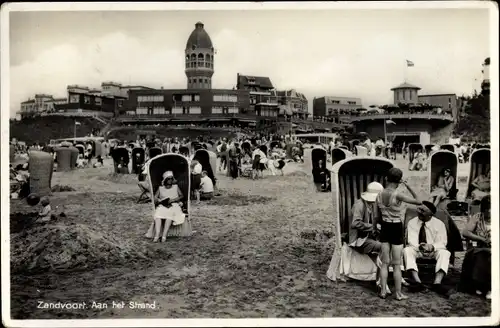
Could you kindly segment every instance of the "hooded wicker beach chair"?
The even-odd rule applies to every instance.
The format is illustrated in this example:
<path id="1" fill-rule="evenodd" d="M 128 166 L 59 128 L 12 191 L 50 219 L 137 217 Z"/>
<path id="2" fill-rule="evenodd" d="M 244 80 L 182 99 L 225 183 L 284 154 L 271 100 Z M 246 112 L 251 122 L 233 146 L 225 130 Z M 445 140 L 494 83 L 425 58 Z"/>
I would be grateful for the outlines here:
<path id="1" fill-rule="evenodd" d="M 334 207 L 335 248 L 327 275 L 331 280 L 344 279 L 341 269 L 343 263 L 341 260 L 349 241 L 349 230 L 352 218 L 352 207 L 355 201 L 360 198 L 362 193 L 366 190 L 369 183 L 374 182 L 378 182 L 385 186 L 385 178 L 389 170 L 394 167 L 392 162 L 384 158 L 376 157 L 362 157 L 356 156 L 337 162 L 332 169 L 332 191 Z M 367 277 L 374 278 L 376 271 L 376 266 L 372 266 L 374 272 L 366 272 L 362 274 L 367 278 L 362 280 L 372 280 Z M 367 260 L 370 260 L 367 255 Z"/>
<path id="2" fill-rule="evenodd" d="M 148 177 L 151 193 L 154 196 L 160 185 L 163 179 L 163 174 L 167 171 L 172 171 L 175 179 L 184 197 L 181 208 L 186 215 L 185 223 L 179 225 L 171 226 L 168 232 L 167 236 L 174 237 L 189 237 L 192 233 L 192 228 L 189 213 L 190 215 L 190 178 L 191 174 L 190 170 L 190 166 L 187 158 L 178 154 L 168 153 L 170 154 L 164 154 L 154 157 L 149 164 L 148 169 Z M 151 201 L 152 207 L 152 213 L 153 225 L 154 223 L 154 214 L 156 207 L 154 198 L 153 196 Z"/>

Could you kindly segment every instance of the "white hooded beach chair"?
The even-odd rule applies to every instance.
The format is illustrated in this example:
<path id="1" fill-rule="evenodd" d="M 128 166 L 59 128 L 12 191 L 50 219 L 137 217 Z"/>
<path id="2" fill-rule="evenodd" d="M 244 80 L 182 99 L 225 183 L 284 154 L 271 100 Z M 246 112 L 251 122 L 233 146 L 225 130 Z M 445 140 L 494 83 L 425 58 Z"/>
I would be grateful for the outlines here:
<path id="1" fill-rule="evenodd" d="M 336 163 L 332 169 L 332 191 L 334 207 L 335 250 L 327 273 L 327 277 L 332 280 L 350 278 L 360 280 L 375 280 L 377 267 L 369 256 L 365 254 L 361 254 L 355 251 L 348 245 L 349 239 L 349 229 L 352 218 L 352 207 L 354 203 L 366 189 L 369 183 L 374 182 L 378 182 L 385 186 L 385 178 L 388 172 L 393 166 L 392 162 L 384 158 L 362 157 L 357 156 L 345 159 Z"/>
<path id="2" fill-rule="evenodd" d="M 175 179 L 184 196 L 181 207 L 186 215 L 185 222 L 179 225 L 172 225 L 169 230 L 167 236 L 170 237 L 189 237 L 192 233 L 192 228 L 189 213 L 190 215 L 190 166 L 187 158 L 181 155 L 172 153 L 158 155 L 151 160 L 148 167 L 148 178 L 150 187 L 151 195 L 155 195 L 163 179 L 163 174 L 167 171 L 172 171 Z M 154 215 L 156 207 L 154 198 L 153 196 L 151 201 L 152 207 L 152 224 L 154 228 Z"/>

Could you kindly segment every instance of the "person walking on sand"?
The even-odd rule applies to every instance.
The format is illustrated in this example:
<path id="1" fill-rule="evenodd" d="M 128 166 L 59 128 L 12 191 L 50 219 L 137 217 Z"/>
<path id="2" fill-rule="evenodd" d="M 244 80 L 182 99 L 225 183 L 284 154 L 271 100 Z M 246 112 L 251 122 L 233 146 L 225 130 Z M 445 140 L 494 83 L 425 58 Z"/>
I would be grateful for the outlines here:
<path id="1" fill-rule="evenodd" d="M 397 300 L 403 300 L 409 298 L 402 293 L 401 287 L 402 283 L 401 261 L 404 241 L 403 230 L 403 226 L 405 210 L 403 203 L 418 205 L 422 204 L 417 195 L 407 183 L 402 181 L 403 173 L 399 168 L 391 168 L 386 176 L 387 186 L 383 191 L 379 193 L 376 199 L 376 205 L 379 211 L 381 220 L 380 241 L 382 244 L 380 257 L 382 262 L 380 273 L 381 287 L 380 285 L 379 297 L 385 299 L 387 295 L 387 281 L 390 264 L 393 266 L 393 270 L 395 285 L 395 291 Z M 413 197 L 409 197 L 398 191 L 397 190 L 400 184 L 404 184 Z"/>

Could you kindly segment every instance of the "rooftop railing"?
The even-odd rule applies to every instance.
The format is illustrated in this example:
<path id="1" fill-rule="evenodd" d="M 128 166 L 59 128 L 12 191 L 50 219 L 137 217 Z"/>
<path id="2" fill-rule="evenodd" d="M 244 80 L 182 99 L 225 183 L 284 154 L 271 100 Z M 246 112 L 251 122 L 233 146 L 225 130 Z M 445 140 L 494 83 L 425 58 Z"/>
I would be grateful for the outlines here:
<path id="1" fill-rule="evenodd" d="M 433 119 L 453 121 L 453 116 L 449 113 L 420 112 L 405 112 L 403 113 L 363 113 L 356 115 L 352 115 L 350 118 L 351 121 L 373 120 L 390 119 Z"/>

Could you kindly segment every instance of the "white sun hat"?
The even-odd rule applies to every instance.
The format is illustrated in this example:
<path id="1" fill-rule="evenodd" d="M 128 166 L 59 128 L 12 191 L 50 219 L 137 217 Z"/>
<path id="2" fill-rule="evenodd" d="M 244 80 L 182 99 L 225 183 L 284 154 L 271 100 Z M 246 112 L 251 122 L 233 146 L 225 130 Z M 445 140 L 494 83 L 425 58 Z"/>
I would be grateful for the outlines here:
<path id="1" fill-rule="evenodd" d="M 370 202 L 374 202 L 376 199 L 378 194 L 383 191 L 384 187 L 379 183 L 377 182 L 372 182 L 368 184 L 367 189 L 366 191 L 361 194 L 361 198 L 366 201 Z"/>
<path id="2" fill-rule="evenodd" d="M 165 179 L 169 177 L 173 177 L 174 176 L 172 171 L 166 171 L 165 173 L 164 171 L 163 178 L 164 179 Z"/>

